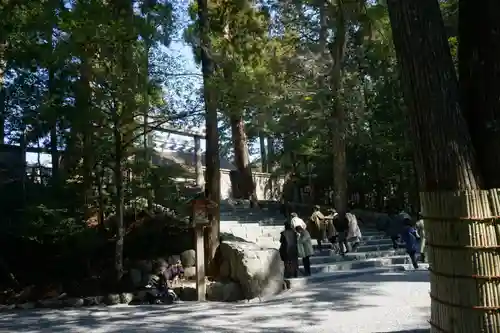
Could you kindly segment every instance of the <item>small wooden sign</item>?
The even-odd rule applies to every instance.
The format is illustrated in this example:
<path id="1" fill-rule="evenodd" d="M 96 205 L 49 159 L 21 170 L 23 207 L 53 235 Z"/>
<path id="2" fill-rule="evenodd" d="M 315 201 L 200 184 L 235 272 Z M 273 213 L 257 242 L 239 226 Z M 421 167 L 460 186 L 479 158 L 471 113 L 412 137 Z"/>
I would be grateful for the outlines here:
<path id="1" fill-rule="evenodd" d="M 204 225 L 208 225 L 210 221 L 209 222 L 208 216 L 208 212 L 212 207 L 211 203 L 209 200 L 203 199 L 196 199 L 192 201 L 193 212 L 192 215 L 192 221 L 194 226 Z"/>
<path id="2" fill-rule="evenodd" d="M 217 204 L 207 199 L 196 199 L 192 201 L 192 220 L 195 232 L 196 270 L 196 289 L 198 301 L 206 301 L 206 285 L 205 276 L 206 274 L 204 264 L 204 234 L 203 230 L 205 226 L 209 225 L 208 213 L 210 209 L 217 207 Z"/>

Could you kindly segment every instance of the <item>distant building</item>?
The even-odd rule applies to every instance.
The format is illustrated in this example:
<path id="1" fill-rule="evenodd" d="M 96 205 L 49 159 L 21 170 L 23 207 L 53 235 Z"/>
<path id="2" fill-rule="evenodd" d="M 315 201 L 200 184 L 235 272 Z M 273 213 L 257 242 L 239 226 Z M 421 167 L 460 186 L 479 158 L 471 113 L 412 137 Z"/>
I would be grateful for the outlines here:
<path id="1" fill-rule="evenodd" d="M 153 158 L 153 164 L 158 165 L 164 164 L 169 165 L 175 165 L 183 168 L 187 171 L 195 172 L 195 153 L 191 151 L 168 151 L 164 152 L 156 152 L 156 154 Z M 236 166 L 228 160 L 224 158 L 220 158 L 220 169 L 229 171 L 236 170 Z M 204 152 L 201 159 L 202 161 L 202 167 L 205 168 L 206 166 L 206 157 Z"/>
<path id="2" fill-rule="evenodd" d="M 166 165 L 179 168 L 179 171 L 185 172 L 183 177 L 178 177 L 177 180 L 180 183 L 194 183 L 196 178 L 195 167 L 195 153 L 192 151 L 166 151 L 157 153 L 153 158 L 153 164 L 158 165 Z M 221 183 L 220 181 L 221 199 L 238 198 L 237 180 L 238 174 L 237 169 L 234 164 L 225 158 L 220 158 Z M 270 181 L 269 174 L 263 173 L 253 170 L 253 176 L 256 187 L 256 193 L 259 200 L 279 199 L 283 182 L 281 177 L 274 181 Z M 206 168 L 205 154 L 201 155 L 203 173 Z"/>

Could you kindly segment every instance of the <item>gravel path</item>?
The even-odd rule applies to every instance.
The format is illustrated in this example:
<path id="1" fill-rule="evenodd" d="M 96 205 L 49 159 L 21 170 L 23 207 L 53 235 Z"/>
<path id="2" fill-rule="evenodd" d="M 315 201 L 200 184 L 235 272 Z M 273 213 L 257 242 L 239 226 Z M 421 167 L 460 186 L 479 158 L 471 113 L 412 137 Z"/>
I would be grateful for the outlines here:
<path id="1" fill-rule="evenodd" d="M 288 291 L 274 298 L 260 302 L 240 303 L 184 303 L 171 306 L 136 306 L 96 307 L 72 310 L 29 310 L 4 313 L 0 313 L 0 332 L 22 332 L 26 333 L 53 332 L 131 333 L 135 332 L 192 333 L 323 333 L 418 333 L 429 332 L 427 321 L 430 314 L 428 271 L 406 271 L 408 272 L 368 275 L 309 286 L 305 289 Z"/>

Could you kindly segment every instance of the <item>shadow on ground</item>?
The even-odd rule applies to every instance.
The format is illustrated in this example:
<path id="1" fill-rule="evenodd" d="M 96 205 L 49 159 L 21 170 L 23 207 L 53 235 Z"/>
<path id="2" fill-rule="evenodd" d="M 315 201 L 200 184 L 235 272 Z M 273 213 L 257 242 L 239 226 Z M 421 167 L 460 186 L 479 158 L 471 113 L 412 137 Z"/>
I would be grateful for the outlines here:
<path id="1" fill-rule="evenodd" d="M 416 330 L 408 330 L 398 331 L 376 332 L 377 333 L 428 333 L 432 330 L 428 329 L 420 329 Z"/>
<path id="2" fill-rule="evenodd" d="M 419 289 L 428 290 L 425 284 L 428 280 L 428 272 L 417 271 L 360 276 L 342 280 L 309 286 L 305 289 L 288 291 L 271 299 L 241 303 L 182 303 L 170 306 L 136 306 L 102 307 L 61 310 L 42 310 L 20 311 L 0 314 L 0 332 L 28 332 L 32 333 L 45 332 L 120 332 L 124 333 L 135 332 L 196 333 L 209 332 L 229 333 L 234 331 L 253 333 L 303 333 L 306 327 L 308 332 L 315 332 L 314 327 L 318 327 L 318 331 L 324 332 L 323 327 L 328 327 L 345 314 L 349 315 L 364 308 L 380 307 L 379 299 L 389 297 L 387 293 L 391 285 L 406 286 L 414 285 L 405 282 L 421 282 Z M 429 330 L 407 330 L 381 333 L 421 333 Z M 424 317 L 428 316 L 427 309 L 419 309 Z M 357 327 L 353 327 L 350 332 L 355 332 Z"/>

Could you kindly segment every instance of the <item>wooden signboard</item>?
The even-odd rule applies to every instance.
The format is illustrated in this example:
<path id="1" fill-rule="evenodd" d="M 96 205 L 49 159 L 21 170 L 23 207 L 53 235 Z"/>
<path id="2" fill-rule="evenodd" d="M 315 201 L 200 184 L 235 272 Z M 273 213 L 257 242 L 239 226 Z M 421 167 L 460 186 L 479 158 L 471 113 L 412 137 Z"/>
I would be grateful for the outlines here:
<path id="1" fill-rule="evenodd" d="M 217 207 L 216 204 L 206 199 L 196 199 L 192 201 L 192 221 L 195 232 L 196 258 L 196 288 L 198 301 L 206 301 L 206 283 L 205 278 L 206 274 L 204 264 L 204 233 L 203 231 L 205 226 L 209 225 L 210 221 L 208 218 L 208 213 L 210 209 Z"/>

